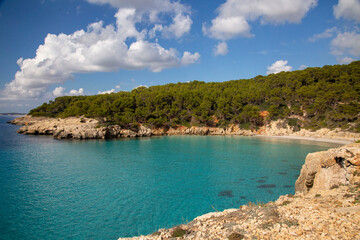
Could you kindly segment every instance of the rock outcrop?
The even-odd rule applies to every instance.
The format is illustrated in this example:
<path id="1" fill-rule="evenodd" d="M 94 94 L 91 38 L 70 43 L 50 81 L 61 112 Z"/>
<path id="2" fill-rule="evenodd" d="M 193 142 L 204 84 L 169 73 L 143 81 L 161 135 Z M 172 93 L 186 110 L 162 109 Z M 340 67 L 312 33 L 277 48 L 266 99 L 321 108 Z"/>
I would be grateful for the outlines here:
<path id="1" fill-rule="evenodd" d="M 139 124 L 137 129 L 124 129 L 117 125 L 106 126 L 95 119 L 80 117 L 69 117 L 64 119 L 58 118 L 37 117 L 25 116 L 10 121 L 10 123 L 24 126 L 19 129 L 18 133 L 38 135 L 52 135 L 56 138 L 61 139 L 101 139 L 112 138 L 135 137 L 167 135 L 231 135 L 252 136 L 256 135 L 273 136 L 307 137 L 316 138 L 323 138 L 350 141 L 360 139 L 360 133 L 345 132 L 340 129 L 331 130 L 327 129 L 322 129 L 313 132 L 308 130 L 303 129 L 296 131 L 282 120 L 273 121 L 258 130 L 249 130 L 241 129 L 239 125 L 234 124 L 230 124 L 225 128 L 216 127 L 194 126 L 191 127 L 179 126 L 167 128 L 150 128 L 143 125 Z"/>
<path id="2" fill-rule="evenodd" d="M 174 128 L 149 128 L 139 123 L 137 130 L 124 129 L 117 125 L 103 126 L 98 120 L 84 117 L 69 117 L 64 119 L 58 118 L 35 117 L 25 116 L 10 121 L 10 123 L 18 125 L 25 125 L 18 130 L 18 133 L 36 135 L 52 135 L 58 139 L 102 139 L 115 138 L 138 137 L 146 137 L 155 135 L 238 135 L 251 136 L 257 134 L 250 130 L 242 130 L 236 125 L 229 125 L 226 129 L 214 127 L 201 127 L 191 126 L 193 127 L 178 126 Z"/>
<path id="3" fill-rule="evenodd" d="M 301 169 L 301 173 L 295 184 L 295 192 L 313 193 L 321 190 L 328 190 L 344 185 L 353 184 L 360 181 L 360 142 L 321 152 L 311 153 L 306 157 L 305 163 Z"/>
<path id="4" fill-rule="evenodd" d="M 168 229 L 161 229 L 149 235 L 130 238 L 122 238 L 118 240 L 139 240 L 191 239 L 203 240 L 208 239 L 335 239 L 359 239 L 360 227 L 360 174 L 359 170 L 360 162 L 360 144 L 352 144 L 322 152 L 309 154 L 304 165 L 297 183 L 297 190 L 295 195 L 280 196 L 276 202 L 248 204 L 235 209 L 228 209 L 221 212 L 209 213 L 198 217 L 188 223 Z"/>

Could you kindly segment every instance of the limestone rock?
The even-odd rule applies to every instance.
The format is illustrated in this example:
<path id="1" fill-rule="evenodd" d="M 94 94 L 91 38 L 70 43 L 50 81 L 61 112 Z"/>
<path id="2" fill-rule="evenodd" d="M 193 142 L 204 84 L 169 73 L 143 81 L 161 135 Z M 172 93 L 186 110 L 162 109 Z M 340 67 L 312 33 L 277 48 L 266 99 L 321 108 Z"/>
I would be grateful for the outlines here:
<path id="1" fill-rule="evenodd" d="M 301 169 L 301 173 L 295 184 L 295 191 L 306 193 L 308 192 L 313 193 L 322 190 L 327 190 L 338 187 L 338 186 L 352 184 L 358 180 L 357 172 L 360 171 L 359 163 L 360 149 L 360 144 L 352 144 L 341 147 L 332 149 L 325 151 L 308 154 L 306 158 L 305 163 Z"/>

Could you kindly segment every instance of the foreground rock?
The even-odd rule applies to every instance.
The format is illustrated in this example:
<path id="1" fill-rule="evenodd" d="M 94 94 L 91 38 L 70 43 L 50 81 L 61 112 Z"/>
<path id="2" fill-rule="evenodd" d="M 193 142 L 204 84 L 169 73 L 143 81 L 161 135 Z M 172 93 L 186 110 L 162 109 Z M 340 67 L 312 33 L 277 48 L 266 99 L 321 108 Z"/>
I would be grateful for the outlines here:
<path id="1" fill-rule="evenodd" d="M 360 150 L 360 144 L 353 144 L 323 152 L 308 155 L 303 169 L 309 164 L 319 170 L 315 175 L 320 174 L 328 177 L 328 185 L 315 181 L 311 190 L 297 188 L 297 195 L 280 196 L 277 201 L 264 204 L 250 204 L 241 206 L 237 209 L 229 209 L 222 212 L 214 212 L 203 215 L 186 224 L 169 229 L 161 229 L 149 235 L 131 238 L 119 238 L 123 239 L 174 239 L 178 237 L 182 239 L 302 239 L 359 239 L 360 227 L 360 172 L 357 165 L 349 165 L 346 170 L 347 174 L 334 177 L 333 170 L 326 170 L 322 172 L 322 168 L 330 168 L 336 164 L 330 164 L 329 158 L 343 156 L 344 162 L 357 163 Z M 296 184 L 303 182 L 303 171 Z M 342 181 L 343 185 L 337 185 L 338 181 Z M 316 161 L 317 156 L 320 160 Z"/>
<path id="2" fill-rule="evenodd" d="M 328 190 L 339 187 L 341 185 L 354 184 L 360 182 L 360 143 L 355 143 L 339 148 L 331 149 L 326 151 L 311 153 L 306 157 L 305 163 L 301 169 L 301 173 L 295 184 L 295 191 L 299 192 L 308 193 L 306 192 L 315 193 L 321 190 Z"/>

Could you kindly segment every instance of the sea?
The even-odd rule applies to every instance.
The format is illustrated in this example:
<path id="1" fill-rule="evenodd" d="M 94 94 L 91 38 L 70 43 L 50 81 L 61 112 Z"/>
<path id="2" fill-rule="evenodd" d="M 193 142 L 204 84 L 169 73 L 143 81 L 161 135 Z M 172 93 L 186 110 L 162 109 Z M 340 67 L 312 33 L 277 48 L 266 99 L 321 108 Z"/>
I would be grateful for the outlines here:
<path id="1" fill-rule="evenodd" d="M 6 124 L 15 116 L 0 116 L 0 240 L 27 239 L 115 239 L 152 233 L 161 228 L 167 228 L 186 223 L 203 214 L 241 206 L 250 202 L 257 203 L 274 201 L 281 195 L 294 193 L 294 185 L 307 154 L 339 146 L 338 144 L 296 140 L 255 137 L 227 136 L 171 136 L 109 140 L 56 140 L 49 136 L 29 136 L 15 133 L 20 126 Z"/>

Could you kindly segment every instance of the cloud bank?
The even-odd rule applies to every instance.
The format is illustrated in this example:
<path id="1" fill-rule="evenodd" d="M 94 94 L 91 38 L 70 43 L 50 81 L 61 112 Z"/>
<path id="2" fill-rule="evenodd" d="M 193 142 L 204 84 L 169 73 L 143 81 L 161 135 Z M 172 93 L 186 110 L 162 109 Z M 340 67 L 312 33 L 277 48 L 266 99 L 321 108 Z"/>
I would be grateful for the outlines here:
<path id="1" fill-rule="evenodd" d="M 150 41 L 159 33 L 161 37 L 172 38 L 180 38 L 191 30 L 190 8 L 180 3 L 169 0 L 151 0 L 147 1 L 137 0 L 120 1 L 112 0 L 86 0 L 91 3 L 102 4 L 108 4 L 119 9 L 115 15 L 116 24 L 104 26 L 102 21 L 90 24 L 86 30 L 80 30 L 70 34 L 48 34 L 43 44 L 38 47 L 35 58 L 25 59 L 20 58 L 17 62 L 20 69 L 15 75 L 15 79 L 6 85 L 1 94 L 8 99 L 31 98 L 41 98 L 51 85 L 62 84 L 66 81 L 74 78 L 74 73 L 84 73 L 117 71 L 121 69 L 129 70 L 148 69 L 154 72 L 159 72 L 165 69 L 177 67 L 195 63 L 200 57 L 199 53 L 192 53 L 185 51 L 182 55 L 174 48 L 165 49 L 156 41 Z M 138 30 L 136 25 L 145 21 L 150 22 L 152 26 Z M 171 19 L 168 25 L 164 25 L 164 15 Z M 60 89 L 55 90 L 54 95 L 59 93 Z"/>

